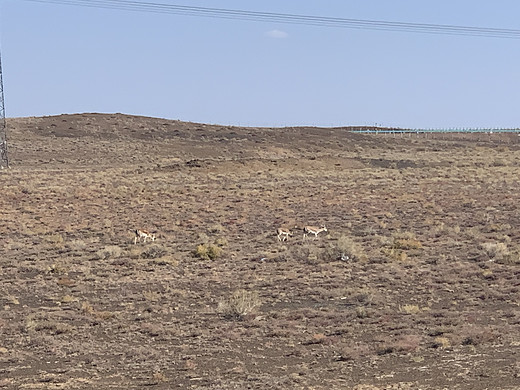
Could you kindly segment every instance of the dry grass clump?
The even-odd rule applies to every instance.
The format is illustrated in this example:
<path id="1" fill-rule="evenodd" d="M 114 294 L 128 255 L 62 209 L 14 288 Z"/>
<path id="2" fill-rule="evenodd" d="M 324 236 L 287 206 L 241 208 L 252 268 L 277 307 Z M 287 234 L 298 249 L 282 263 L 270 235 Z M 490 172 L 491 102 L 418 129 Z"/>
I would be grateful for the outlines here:
<path id="1" fill-rule="evenodd" d="M 440 348 L 444 349 L 449 348 L 451 347 L 451 343 L 449 338 L 441 336 L 438 336 L 434 338 L 434 341 L 432 345 L 430 346 L 433 348 Z"/>
<path id="2" fill-rule="evenodd" d="M 233 292 L 228 300 L 220 301 L 217 308 L 217 312 L 227 318 L 241 320 L 246 316 L 254 312 L 260 305 L 260 300 L 257 292 L 244 290 L 245 289 L 240 289 Z"/>
<path id="3" fill-rule="evenodd" d="M 223 252 L 223 247 L 227 245 L 227 241 L 224 239 L 216 239 L 213 243 L 208 242 L 198 245 L 195 251 L 194 250 L 194 255 L 199 258 L 206 260 L 214 260 L 222 256 Z"/>
<path id="4" fill-rule="evenodd" d="M 413 314 L 417 314 L 421 312 L 421 308 L 417 305 L 411 304 L 405 304 L 407 305 L 400 306 L 399 309 L 402 312 L 406 314 L 412 315 Z"/>

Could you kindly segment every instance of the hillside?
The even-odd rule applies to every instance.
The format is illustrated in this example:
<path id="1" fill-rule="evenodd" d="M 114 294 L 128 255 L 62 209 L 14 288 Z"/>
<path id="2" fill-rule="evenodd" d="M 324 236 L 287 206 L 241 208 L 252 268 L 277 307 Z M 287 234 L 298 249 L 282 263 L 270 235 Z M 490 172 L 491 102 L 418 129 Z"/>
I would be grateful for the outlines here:
<path id="1" fill-rule="evenodd" d="M 11 169 L 2 170 L 0 300 L 0 389 L 161 389 L 180 388 L 203 389 L 520 389 L 520 284 L 519 137 L 498 134 L 440 138 L 422 136 L 360 135 L 343 128 L 246 128 L 201 124 L 117 114 L 81 114 L 8 120 Z M 157 241 L 134 244 L 134 228 L 156 233 Z M 327 226 L 327 231 L 303 241 L 304 225 Z M 276 237 L 276 227 L 292 228 L 293 236 L 281 243 Z"/>

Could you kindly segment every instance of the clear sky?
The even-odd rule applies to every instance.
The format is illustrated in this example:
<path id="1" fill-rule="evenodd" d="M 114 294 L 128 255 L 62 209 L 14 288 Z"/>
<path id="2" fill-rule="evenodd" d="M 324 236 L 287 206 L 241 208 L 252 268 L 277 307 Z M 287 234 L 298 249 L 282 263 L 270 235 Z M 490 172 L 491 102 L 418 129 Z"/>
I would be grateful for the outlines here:
<path id="1" fill-rule="evenodd" d="M 267 22 L 233 20 L 37 3 L 21 0 L 0 0 L 0 35 L 6 115 L 10 117 L 37 116 L 84 112 L 123 113 L 207 123 L 252 126 L 288 126 L 301 125 L 324 126 L 370 125 L 435 128 L 442 127 L 520 127 L 520 39 L 506 39 L 339 28 Z M 267 0 L 259 1 L 225 0 L 153 0 L 157 3 L 373 20 L 520 29 L 520 0 Z"/>

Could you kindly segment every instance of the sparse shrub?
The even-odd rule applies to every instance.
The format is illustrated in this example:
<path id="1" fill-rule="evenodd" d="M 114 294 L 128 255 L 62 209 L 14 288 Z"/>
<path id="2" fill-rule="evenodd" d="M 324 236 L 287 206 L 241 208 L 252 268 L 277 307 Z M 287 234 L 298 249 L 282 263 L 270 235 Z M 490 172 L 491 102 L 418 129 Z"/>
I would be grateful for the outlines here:
<path id="1" fill-rule="evenodd" d="M 487 255 L 489 259 L 503 264 L 520 264 L 520 252 L 518 248 L 511 250 L 508 248 L 507 244 L 500 242 L 489 242 L 481 244 L 481 247 Z"/>
<path id="2" fill-rule="evenodd" d="M 48 267 L 48 272 L 54 274 L 58 275 L 62 275 L 67 273 L 69 269 L 67 266 L 60 263 L 54 263 Z"/>
<path id="3" fill-rule="evenodd" d="M 405 251 L 401 250 L 402 249 L 390 248 L 382 248 L 382 253 L 392 260 L 400 262 L 405 262 L 408 258 L 408 256 Z"/>
<path id="4" fill-rule="evenodd" d="M 413 250 L 417 250 L 422 248 L 421 242 L 415 237 L 414 233 L 410 232 L 400 232 L 392 235 L 390 239 L 386 238 L 382 239 L 382 243 L 384 247 L 381 250 L 382 253 L 392 260 L 402 262 L 408 261 L 408 255 L 407 251 Z"/>
<path id="5" fill-rule="evenodd" d="M 107 311 L 99 311 L 95 310 L 93 306 L 88 302 L 83 302 L 81 305 L 81 310 L 87 314 L 98 319 L 102 320 L 106 320 L 111 318 L 115 316 L 115 313 L 114 313 Z"/>
<path id="6" fill-rule="evenodd" d="M 341 258 L 341 253 L 335 245 L 331 244 L 327 244 L 324 249 L 319 249 L 315 247 L 309 247 L 309 254 L 307 260 L 313 262 L 327 262 L 336 261 Z"/>
<path id="7" fill-rule="evenodd" d="M 46 316 L 38 315 L 34 315 L 30 314 L 27 318 L 25 322 L 25 331 L 29 333 L 36 332 L 44 332 L 53 335 L 57 335 L 70 332 L 75 328 L 68 324 L 61 323 L 55 320 L 46 318 Z"/>
<path id="8" fill-rule="evenodd" d="M 492 223 L 483 227 L 483 232 L 490 233 L 496 233 L 510 230 L 511 228 L 512 227 L 508 224 L 504 224 Z"/>
<path id="9" fill-rule="evenodd" d="M 117 258 L 121 256 L 123 252 L 122 248 L 118 246 L 112 245 L 110 245 L 96 252 L 96 255 L 98 259 L 104 260 L 112 258 Z"/>
<path id="10" fill-rule="evenodd" d="M 220 234 L 224 231 L 224 227 L 222 225 L 218 224 L 214 224 L 209 228 L 209 232 L 212 233 L 216 234 Z"/>
<path id="11" fill-rule="evenodd" d="M 468 228 L 464 232 L 467 238 L 475 240 L 480 240 L 482 237 L 482 233 L 480 229 L 480 227 L 476 226 Z"/>
<path id="12" fill-rule="evenodd" d="M 311 345 L 322 344 L 326 344 L 328 340 L 328 338 L 325 334 L 321 333 L 315 333 L 310 337 L 303 341 L 302 340 L 302 345 Z"/>
<path id="13" fill-rule="evenodd" d="M 199 232 L 198 235 L 198 240 L 201 242 L 209 242 L 209 238 L 207 234 L 203 232 Z"/>
<path id="14" fill-rule="evenodd" d="M 150 245 L 145 248 L 140 254 L 140 258 L 145 259 L 157 259 L 163 257 L 167 254 L 167 252 L 162 246 L 154 244 L 155 245 Z"/>
<path id="15" fill-rule="evenodd" d="M 165 265 L 176 266 L 179 264 L 179 260 L 171 256 L 167 255 L 166 256 L 162 256 L 158 258 L 154 258 L 153 261 L 153 263 L 164 266 Z"/>
<path id="16" fill-rule="evenodd" d="M 338 240 L 336 245 L 340 254 L 340 258 L 346 259 L 348 256 L 348 260 L 366 260 L 367 256 L 364 251 L 362 246 L 351 238 L 347 236 L 341 236 Z"/>
<path id="17" fill-rule="evenodd" d="M 312 264 L 323 262 L 345 261 L 354 260 L 365 260 L 367 257 L 363 250 L 363 248 L 349 237 L 341 236 L 336 243 L 328 243 L 324 245 L 324 248 L 320 248 L 314 245 L 312 242 L 297 246 L 290 247 L 283 257 L 292 259 L 296 261 Z"/>
<path id="18" fill-rule="evenodd" d="M 258 293 L 241 289 L 233 292 L 230 298 L 224 301 L 219 302 L 217 309 L 218 312 L 228 318 L 242 320 L 245 316 L 254 312 L 260 305 Z"/>
<path id="19" fill-rule="evenodd" d="M 509 250 L 506 244 L 504 243 L 489 242 L 481 244 L 482 249 L 483 249 L 490 260 L 495 260 L 504 258 L 504 257 L 509 255 Z"/>
<path id="20" fill-rule="evenodd" d="M 497 158 L 493 160 L 490 165 L 494 167 L 503 167 L 507 166 L 507 162 L 503 159 Z"/>
<path id="21" fill-rule="evenodd" d="M 397 339 L 381 346 L 377 351 L 378 355 L 384 355 L 396 352 L 397 353 L 408 353 L 416 351 L 420 346 L 421 340 L 422 340 L 421 336 L 415 335 L 404 335 Z"/>
<path id="22" fill-rule="evenodd" d="M 81 240 L 74 240 L 68 243 L 68 248 L 72 250 L 83 250 L 87 247 L 87 243 L 85 241 Z"/>
<path id="23" fill-rule="evenodd" d="M 141 324 L 140 328 L 140 332 L 147 335 L 152 337 L 156 337 L 165 332 L 164 328 L 161 324 L 153 323 L 146 323 L 146 322 Z"/>
<path id="24" fill-rule="evenodd" d="M 4 293 L 0 293 L 0 301 L 3 297 L 3 299 L 11 304 L 15 305 L 19 305 L 20 303 L 18 298 L 11 294 L 3 292 Z"/>
<path id="25" fill-rule="evenodd" d="M 482 328 L 475 326 L 467 326 L 462 328 L 459 334 L 462 338 L 461 345 L 477 345 L 490 342 L 495 340 L 498 336 L 491 328 L 487 327 Z"/>
<path id="26" fill-rule="evenodd" d="M 421 242 L 416 238 L 414 233 L 410 232 L 400 232 L 402 233 L 397 233 L 393 235 L 393 243 L 392 248 L 405 250 L 418 249 L 422 248 Z"/>
<path id="27" fill-rule="evenodd" d="M 370 314 L 368 309 L 366 307 L 362 306 L 358 306 L 355 310 L 357 318 L 365 318 L 369 317 Z"/>
<path id="28" fill-rule="evenodd" d="M 23 187 L 21 188 L 21 192 L 24 194 L 31 194 L 36 192 L 36 187 L 31 183 L 25 183 Z"/>
<path id="29" fill-rule="evenodd" d="M 320 258 L 327 257 L 327 250 L 321 251 L 316 247 L 310 244 L 303 244 L 302 246 L 291 249 L 292 257 L 297 261 L 301 261 L 308 264 L 316 264 L 319 262 Z"/>
<path id="30" fill-rule="evenodd" d="M 161 295 L 159 292 L 155 291 L 148 290 L 143 292 L 143 295 L 146 300 L 150 302 L 156 302 L 160 301 L 161 297 Z"/>
<path id="31" fill-rule="evenodd" d="M 157 371 L 153 373 L 153 378 L 155 382 L 160 383 L 164 383 L 169 381 L 168 377 L 163 373 L 159 371 Z"/>
<path id="32" fill-rule="evenodd" d="M 74 329 L 71 325 L 67 324 L 60 323 L 56 321 L 40 321 L 35 324 L 32 330 L 36 332 L 43 331 L 49 333 L 53 335 L 57 335 L 70 332 Z"/>
<path id="33" fill-rule="evenodd" d="M 223 248 L 224 247 L 228 245 L 228 240 L 225 238 L 217 238 L 214 243 L 218 246 Z"/>
<path id="34" fill-rule="evenodd" d="M 94 311 L 94 309 L 92 305 L 88 302 L 82 302 L 81 306 L 81 310 L 85 312 L 85 313 L 92 314 Z"/>
<path id="35" fill-rule="evenodd" d="M 366 287 L 347 287 L 342 289 L 338 291 L 336 295 L 338 295 L 343 299 L 347 299 L 357 305 L 365 306 L 369 306 L 373 303 L 375 298 L 374 293 L 370 288 L 365 286 Z"/>
<path id="36" fill-rule="evenodd" d="M 356 344 L 354 345 L 350 345 L 341 347 L 337 352 L 335 359 L 338 361 L 349 361 L 358 360 L 365 357 L 369 356 L 371 353 L 369 346 L 365 344 Z"/>
<path id="37" fill-rule="evenodd" d="M 127 251 L 127 255 L 132 259 L 139 259 L 143 251 L 143 247 L 135 245 L 132 245 Z"/>
<path id="38" fill-rule="evenodd" d="M 46 237 L 46 241 L 56 248 L 62 248 L 63 246 L 64 239 L 62 235 L 57 233 L 55 234 L 51 234 Z"/>
<path id="39" fill-rule="evenodd" d="M 62 297 L 61 300 L 62 303 L 71 303 L 79 300 L 77 299 L 79 298 L 73 298 L 75 297 L 68 295 L 66 295 Z"/>
<path id="40" fill-rule="evenodd" d="M 420 345 L 422 340 L 421 336 L 417 335 L 405 335 L 396 340 L 394 347 L 395 352 L 403 352 L 407 353 L 416 351 Z"/>
<path id="41" fill-rule="evenodd" d="M 369 305 L 373 302 L 374 296 L 374 295 L 370 289 L 366 287 L 360 289 L 353 292 L 353 297 L 356 301 L 360 303 L 360 304 Z"/>
<path id="42" fill-rule="evenodd" d="M 301 253 L 303 248 L 300 246 L 293 246 L 289 247 L 285 246 L 282 246 L 280 251 L 277 255 L 272 257 L 273 262 L 279 262 L 298 261 L 303 258 L 306 258 L 306 255 Z M 263 258 L 270 258 L 263 253 L 258 257 Z"/>
<path id="43" fill-rule="evenodd" d="M 451 236 L 455 238 L 458 238 L 461 232 L 461 229 L 459 225 L 447 225 L 443 222 L 440 222 L 440 223 L 436 225 L 431 229 L 430 233 L 434 235 L 436 237 L 447 236 Z"/>

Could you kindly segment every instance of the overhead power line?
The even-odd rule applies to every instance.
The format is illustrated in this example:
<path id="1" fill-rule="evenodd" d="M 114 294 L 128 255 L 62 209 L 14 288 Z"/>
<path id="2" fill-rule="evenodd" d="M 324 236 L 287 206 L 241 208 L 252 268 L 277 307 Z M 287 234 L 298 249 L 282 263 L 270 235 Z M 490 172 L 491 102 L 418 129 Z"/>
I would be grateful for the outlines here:
<path id="1" fill-rule="evenodd" d="M 511 29 L 450 25 L 398 22 L 379 20 L 371 20 L 305 15 L 285 13 L 261 12 L 219 8 L 199 7 L 139 1 L 109 0 L 23 0 L 40 3 L 58 4 L 110 9 L 180 15 L 226 19 L 231 19 L 262 22 L 272 22 L 290 24 L 370 30 L 397 31 L 412 33 L 419 33 L 499 38 L 520 39 L 520 29 Z"/>

